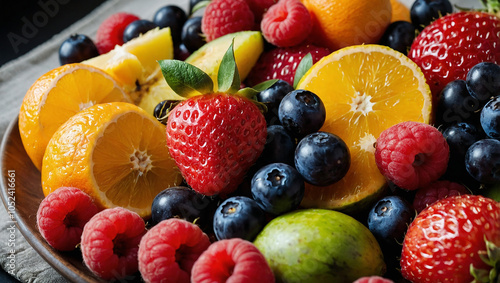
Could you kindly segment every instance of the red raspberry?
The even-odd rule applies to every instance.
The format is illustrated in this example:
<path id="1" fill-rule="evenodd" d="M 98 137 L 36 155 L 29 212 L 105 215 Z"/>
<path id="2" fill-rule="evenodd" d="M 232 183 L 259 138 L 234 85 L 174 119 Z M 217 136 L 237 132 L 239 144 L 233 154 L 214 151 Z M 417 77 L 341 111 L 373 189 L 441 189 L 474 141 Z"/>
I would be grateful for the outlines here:
<path id="1" fill-rule="evenodd" d="M 273 49 L 262 54 L 247 78 L 246 85 L 253 86 L 264 81 L 272 79 L 281 79 L 291 84 L 293 84 L 296 69 L 303 57 L 309 53 L 311 53 L 313 59 L 313 63 L 315 63 L 325 56 L 330 54 L 330 50 L 326 48 L 303 44 L 299 46 L 278 48 Z"/>
<path id="2" fill-rule="evenodd" d="M 121 207 L 117 207 L 103 210 L 90 219 L 90 221 L 85 225 L 82 236 L 81 247 L 84 263 L 93 273 L 106 280 L 119 279 L 124 278 L 138 271 L 138 261 L 137 257 L 140 240 L 146 232 L 145 224 L 142 218 L 136 213 Z"/>
<path id="3" fill-rule="evenodd" d="M 441 199 L 451 196 L 466 194 L 470 194 L 466 187 L 458 183 L 452 182 L 445 180 L 437 181 L 430 184 L 417 190 L 413 203 L 415 210 L 419 213 L 428 206 Z"/>
<path id="4" fill-rule="evenodd" d="M 264 15 L 261 25 L 262 34 L 267 41 L 279 47 L 286 47 L 298 45 L 308 37 L 312 29 L 312 22 L 311 17 L 306 7 L 298 0 L 280 0 L 277 4 L 273 5 Z"/>
<path id="5" fill-rule="evenodd" d="M 203 253 L 195 263 L 192 270 L 191 282 L 196 283 L 218 282 L 223 283 L 241 282 L 252 283 L 271 283 L 275 281 L 274 276 L 265 258 L 259 250 L 251 242 L 237 238 L 232 238 L 215 242 Z"/>
<path id="6" fill-rule="evenodd" d="M 260 23 L 262 19 L 263 14 L 274 4 L 278 2 L 278 0 L 246 0 L 246 2 L 250 8 L 254 15 L 255 19 L 256 22 Z"/>
<path id="7" fill-rule="evenodd" d="M 394 281 L 378 276 L 372 276 L 368 277 L 364 277 L 360 278 L 353 282 L 354 283 L 394 283 Z"/>
<path id="8" fill-rule="evenodd" d="M 49 245 L 58 250 L 63 251 L 70 251 L 75 249 L 80 242 L 83 229 L 85 224 L 99 211 L 97 207 L 93 202 L 92 198 L 78 188 L 68 187 L 61 187 L 48 195 L 40 204 L 37 213 L 37 222 L 38 228 L 43 238 L 47 241 Z"/>
<path id="9" fill-rule="evenodd" d="M 380 171 L 387 179 L 403 189 L 412 190 L 426 186 L 432 182 L 436 181 L 446 171 L 449 155 L 449 148 L 444 136 L 436 129 L 432 125 L 410 121 L 394 125 L 382 132 L 376 143 L 375 160 Z"/>
<path id="10" fill-rule="evenodd" d="M 254 16 L 247 3 L 243 0 L 213 0 L 206 8 L 202 20 L 202 32 L 205 34 L 207 42 L 211 41 L 224 35 L 240 31 L 251 30 L 254 25 Z"/>
<path id="11" fill-rule="evenodd" d="M 165 283 L 172 282 L 185 282 L 189 283 L 192 268 L 195 262 L 199 257 L 210 245 L 210 241 L 208 237 L 198 226 L 187 221 L 175 218 L 162 221 L 149 230 L 140 242 L 139 251 L 139 269 L 145 282 L 161 282 Z"/>
<path id="12" fill-rule="evenodd" d="M 113 49 L 117 45 L 121 45 L 124 43 L 123 38 L 123 33 L 127 25 L 134 21 L 141 19 L 133 14 L 122 12 L 112 15 L 103 21 L 99 27 L 97 31 L 95 44 L 100 54 L 106 53 Z"/>

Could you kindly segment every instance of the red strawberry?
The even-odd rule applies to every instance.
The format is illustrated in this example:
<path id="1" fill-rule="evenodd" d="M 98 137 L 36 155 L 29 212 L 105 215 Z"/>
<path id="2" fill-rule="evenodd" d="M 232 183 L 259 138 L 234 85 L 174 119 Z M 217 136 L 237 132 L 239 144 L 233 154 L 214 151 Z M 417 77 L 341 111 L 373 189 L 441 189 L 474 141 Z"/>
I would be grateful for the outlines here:
<path id="1" fill-rule="evenodd" d="M 259 156 L 263 150 L 266 139 L 266 125 L 265 118 L 256 105 L 246 98 L 223 93 L 216 93 L 197 96 L 185 100 L 175 107 L 169 115 L 166 130 L 167 144 L 171 154 L 188 184 L 195 190 L 205 195 L 226 194 L 233 192 L 242 181 L 246 172 Z"/>
<path id="2" fill-rule="evenodd" d="M 414 283 L 425 282 L 470 282 L 474 279 L 470 271 L 473 266 L 476 274 L 483 274 L 496 266 L 497 277 L 489 281 L 474 281 L 478 282 L 498 282 L 498 272 L 500 248 L 500 203 L 488 198 L 472 195 L 461 195 L 446 198 L 436 202 L 422 211 L 411 224 L 404 239 L 401 260 L 401 272 L 404 277 Z M 486 258 L 490 261 L 488 265 Z"/>
<path id="3" fill-rule="evenodd" d="M 435 21 L 424 29 L 413 42 L 408 55 L 422 70 L 431 89 L 435 102 L 440 92 L 448 82 L 458 79 L 465 79 L 469 69 L 478 63 L 487 61 L 489 62 L 500 63 L 500 20 L 495 16 L 487 13 L 479 12 L 460 12 L 444 16 Z"/>
<path id="4" fill-rule="evenodd" d="M 113 49 L 117 45 L 121 45 L 124 43 L 123 38 L 123 33 L 127 25 L 134 21 L 139 20 L 139 17 L 133 14 L 123 12 L 119 12 L 110 16 L 102 22 L 97 31 L 96 38 L 96 45 L 98 49 L 100 54 L 106 53 Z"/>
<path id="5" fill-rule="evenodd" d="M 298 45 L 298 46 L 282 48 L 276 48 L 262 54 L 250 73 L 246 81 L 247 85 L 252 86 L 267 80 L 274 79 L 281 79 L 291 84 L 293 84 L 296 69 L 303 57 L 309 53 L 312 55 L 313 63 L 315 63 L 325 56 L 331 53 L 329 49 L 312 45 Z"/>

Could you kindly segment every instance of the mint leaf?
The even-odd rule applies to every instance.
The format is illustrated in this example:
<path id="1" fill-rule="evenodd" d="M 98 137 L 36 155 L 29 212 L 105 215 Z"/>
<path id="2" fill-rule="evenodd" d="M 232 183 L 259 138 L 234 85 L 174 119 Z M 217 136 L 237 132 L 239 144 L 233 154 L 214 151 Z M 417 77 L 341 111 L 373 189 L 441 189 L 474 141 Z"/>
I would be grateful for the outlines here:
<path id="1" fill-rule="evenodd" d="M 200 69 L 183 61 L 175 60 L 161 60 L 157 62 L 160 64 L 162 73 L 168 85 L 171 87 L 174 92 L 183 97 L 189 97 L 201 94 L 212 93 L 214 88 L 213 80 L 204 72 Z"/>
<path id="2" fill-rule="evenodd" d="M 298 66 L 294 77 L 293 87 L 296 88 L 300 80 L 308 70 L 312 67 L 313 63 L 312 57 L 311 53 L 309 53 L 303 57 Z"/>
<path id="3" fill-rule="evenodd" d="M 241 82 L 235 59 L 234 54 L 234 37 L 230 46 L 224 55 L 220 64 L 218 72 L 218 92 L 234 93 L 238 91 L 240 87 Z"/>

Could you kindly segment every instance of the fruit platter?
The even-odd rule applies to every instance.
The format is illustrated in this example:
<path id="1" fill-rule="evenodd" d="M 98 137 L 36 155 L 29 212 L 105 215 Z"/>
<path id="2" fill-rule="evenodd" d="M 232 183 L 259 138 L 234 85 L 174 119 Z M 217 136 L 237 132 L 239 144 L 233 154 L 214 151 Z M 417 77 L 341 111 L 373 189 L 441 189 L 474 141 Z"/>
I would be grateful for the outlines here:
<path id="1" fill-rule="evenodd" d="M 15 202 L 17 225 L 32 247 L 53 267 L 71 282 L 382 282 L 500 282 L 500 1 L 400 0 L 190 0 L 188 10 L 171 4 L 159 8 L 151 18 L 120 10 L 101 21 L 94 35 L 74 33 L 59 44 L 59 66 L 34 79 L 22 102 L 18 117 L 9 125 L 1 145 L 2 199 L 8 211 Z"/>

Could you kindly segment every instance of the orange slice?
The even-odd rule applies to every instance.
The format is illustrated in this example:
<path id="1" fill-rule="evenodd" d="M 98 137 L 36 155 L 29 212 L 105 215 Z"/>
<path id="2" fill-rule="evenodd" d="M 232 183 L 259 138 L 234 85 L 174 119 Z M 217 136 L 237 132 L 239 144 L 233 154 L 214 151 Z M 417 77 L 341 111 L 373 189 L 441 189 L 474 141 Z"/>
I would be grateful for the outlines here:
<path id="1" fill-rule="evenodd" d="M 361 209 L 364 203 L 369 203 L 382 193 L 386 182 L 376 166 L 374 155 L 374 145 L 381 132 L 391 126 L 404 121 L 413 121 L 429 123 L 431 115 L 431 95 L 424 76 L 416 64 L 402 54 L 387 47 L 376 45 L 358 45 L 339 50 L 325 57 L 314 65 L 302 78 L 297 88 L 310 90 L 318 95 L 324 102 L 327 116 L 322 131 L 334 133 L 343 139 L 349 147 L 351 156 L 351 165 L 346 177 L 333 185 L 322 187 L 307 185 L 305 196 L 302 203 L 303 207 L 316 207 L 343 210 Z"/>
<path id="2" fill-rule="evenodd" d="M 47 195 L 61 186 L 70 186 L 79 188 L 90 195 L 101 208 L 106 208 L 120 206 L 136 212 L 143 217 L 148 218 L 151 213 L 151 205 L 154 198 L 159 192 L 169 187 L 180 184 L 182 177 L 172 158 L 170 157 L 165 138 L 165 126 L 159 122 L 152 116 L 133 104 L 121 102 L 114 102 L 92 106 L 74 115 L 55 132 L 47 147 L 43 160 L 42 175 L 42 186 L 44 194 Z"/>
<path id="3" fill-rule="evenodd" d="M 82 64 L 67 64 L 54 69 L 41 76 L 31 87 L 27 92 L 22 103 L 19 115 L 19 129 L 24 147 L 28 155 L 36 167 L 40 170 L 46 145 L 58 127 L 75 114 L 84 109 L 95 104 L 116 101 L 130 101 L 128 96 L 115 81 L 111 76 L 99 69 Z"/>

